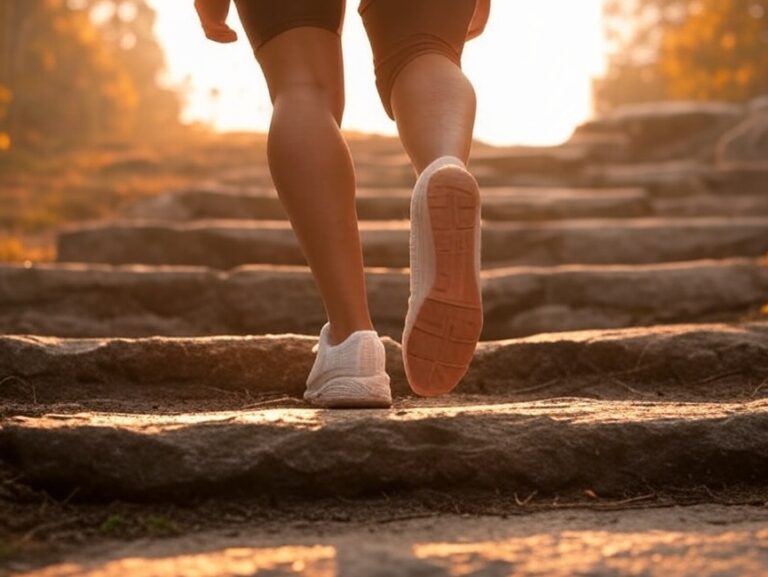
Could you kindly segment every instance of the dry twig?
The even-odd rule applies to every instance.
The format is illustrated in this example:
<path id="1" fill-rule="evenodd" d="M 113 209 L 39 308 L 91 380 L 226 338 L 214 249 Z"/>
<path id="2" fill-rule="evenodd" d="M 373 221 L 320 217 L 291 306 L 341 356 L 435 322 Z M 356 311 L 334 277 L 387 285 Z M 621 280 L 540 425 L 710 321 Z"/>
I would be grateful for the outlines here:
<path id="1" fill-rule="evenodd" d="M 27 390 L 31 392 L 33 404 L 37 404 L 37 400 L 36 389 L 34 385 L 25 380 L 20 377 L 14 375 L 10 375 L 0 379 L 0 387 L 6 383 L 15 381 L 19 383 L 24 386 Z"/>
<path id="2" fill-rule="evenodd" d="M 767 385 L 768 385 L 768 378 L 767 378 L 761 382 L 754 390 L 751 395 L 752 398 L 756 397 L 759 392 Z"/>
<path id="3" fill-rule="evenodd" d="M 722 373 L 705 378 L 700 380 L 697 384 L 706 384 L 720 380 L 728 377 L 740 375 L 744 372 L 740 370 L 733 370 L 728 372 Z"/>
<path id="4" fill-rule="evenodd" d="M 562 379 L 556 378 L 551 380 L 544 383 L 523 389 L 520 389 L 509 391 L 513 394 L 520 395 L 524 394 L 528 394 L 540 391 L 548 388 L 559 382 Z"/>
<path id="5" fill-rule="evenodd" d="M 514 493 L 514 497 L 515 501 L 518 506 L 523 507 L 529 504 L 534 497 L 538 494 L 538 490 L 535 490 L 523 500 L 519 500 L 517 493 Z"/>

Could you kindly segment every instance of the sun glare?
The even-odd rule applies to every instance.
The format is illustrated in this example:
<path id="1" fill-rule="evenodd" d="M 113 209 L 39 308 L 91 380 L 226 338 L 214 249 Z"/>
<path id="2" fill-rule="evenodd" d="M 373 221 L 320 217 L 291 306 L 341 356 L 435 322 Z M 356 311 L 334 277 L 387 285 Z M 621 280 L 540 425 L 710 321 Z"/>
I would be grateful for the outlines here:
<path id="1" fill-rule="evenodd" d="M 496 144 L 553 144 L 565 140 L 576 125 L 591 115 L 591 79 L 603 70 L 604 51 L 600 18 L 602 0 L 547 0 L 535 3 L 494 0 L 490 22 L 484 34 L 466 45 L 463 68 L 475 84 L 479 102 L 476 135 L 480 140 Z M 241 40 L 231 45 L 217 45 L 203 38 L 191 1 L 187 5 L 151 0 L 158 13 L 157 33 L 166 51 L 168 66 L 167 82 L 182 86 L 186 91 L 185 121 L 204 121 L 221 130 L 267 130 L 271 108 L 265 84 L 234 12 L 229 20 L 238 31 Z M 347 102 L 344 129 L 394 135 L 395 126 L 382 110 L 374 84 L 371 55 L 362 24 L 356 12 L 357 2 L 347 2 L 344 38 Z"/>

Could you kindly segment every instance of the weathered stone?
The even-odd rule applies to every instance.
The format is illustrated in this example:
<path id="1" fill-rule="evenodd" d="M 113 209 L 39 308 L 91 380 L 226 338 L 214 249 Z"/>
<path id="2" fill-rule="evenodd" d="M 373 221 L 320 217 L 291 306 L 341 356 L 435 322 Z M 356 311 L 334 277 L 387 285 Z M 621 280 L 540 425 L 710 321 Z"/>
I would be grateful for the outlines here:
<path id="1" fill-rule="evenodd" d="M 283 408 L 262 410 L 171 415 L 80 414 L 5 418 L 0 429 L 0 458 L 13 467 L 26 483 L 64 496 L 77 489 L 79 498 L 162 500 L 182 501 L 209 495 L 232 499 L 242 495 L 353 495 L 425 489 L 446 491 L 487 490 L 511 495 L 536 490 L 543 494 L 580 492 L 587 488 L 603 496 L 619 496 L 639 491 L 737 485 L 764 487 L 768 476 L 768 402 L 693 404 L 612 402 L 569 399 L 490 405 L 467 405 L 457 398 L 438 407 L 425 404 L 388 411 L 323 411 Z"/>
<path id="2" fill-rule="evenodd" d="M 651 212 L 646 194 L 640 189 L 597 190 L 567 189 L 525 189 L 507 187 L 500 189 L 483 189 L 482 217 L 486 220 L 547 220 L 573 218 L 594 218 L 607 217 L 618 218 L 650 216 Z M 201 189 L 182 191 L 143 201 L 133 207 L 126 215 L 131 218 L 162 220 L 235 219 L 286 220 L 287 216 L 277 196 L 271 191 L 255 194 Z M 390 190 L 360 190 L 357 197 L 357 213 L 360 220 L 404 220 L 409 218 L 412 190 L 394 188 Z"/>
<path id="3" fill-rule="evenodd" d="M 307 268 L 249 267 L 225 273 L 194 267 L 123 267 L 68 265 L 40 265 L 29 267 L 8 265 L 0 267 L 0 324 L 2 332 L 87 337 L 112 336 L 192 336 L 216 334 L 254 334 L 295 332 L 315 335 L 326 318 L 316 289 Z M 392 315 L 398 315 L 394 326 L 401 325 L 407 298 L 407 282 L 402 273 L 379 271 L 368 274 L 367 280 L 373 307 L 382 313 L 384 325 L 394 332 Z"/>
<path id="4" fill-rule="evenodd" d="M 612 328 L 671 323 L 726 321 L 755 313 L 766 300 L 768 293 L 768 268 L 756 261 L 707 261 L 658 265 L 594 267 L 570 266 L 547 269 L 511 269 L 509 273 L 489 271 L 484 278 L 483 299 L 486 323 L 483 337 L 488 340 L 550 332 L 596 328 Z"/>
<path id="5" fill-rule="evenodd" d="M 650 201 L 643 189 L 601 189 L 597 190 L 552 188 L 509 188 L 490 188 L 482 189 L 482 219 L 488 221 L 535 221 L 589 218 L 634 218 L 652 215 Z"/>
<path id="6" fill-rule="evenodd" d="M 759 256 L 768 251 L 768 218 L 739 218 L 588 220 L 534 223 L 484 223 L 482 240 L 483 262 L 486 268 L 496 265 L 551 265 L 572 263 L 591 264 L 634 264 L 743 256 Z M 73 229 L 58 235 L 58 261 L 119 264 L 196 265 L 225 269 L 245 264 L 306 264 L 289 223 L 282 221 L 196 221 L 189 223 L 120 222 Z M 409 265 L 408 221 L 388 221 L 359 223 L 366 266 L 403 268 Z"/>
<path id="7" fill-rule="evenodd" d="M 7 265 L 0 267 L 0 331 L 7 334 L 33 334 L 72 337 L 198 336 L 224 334 L 294 333 L 316 335 L 326 316 L 308 268 L 246 267 L 227 273 L 192 267 L 124 267 L 69 265 L 41 265 L 30 267 Z M 558 331 L 674 323 L 731 321 L 756 312 L 768 299 L 768 268 L 758 261 L 734 260 L 635 266 L 569 266 L 550 268 L 511 268 L 482 273 L 485 316 L 483 338 L 487 340 Z M 370 310 L 379 333 L 400 340 L 410 284 L 406 271 L 367 270 L 366 280 Z"/>
<path id="8" fill-rule="evenodd" d="M 639 188 L 615 189 L 575 189 L 504 187 L 482 189 L 483 201 L 482 216 L 485 221 L 532 221 L 595 218 L 634 218 L 646 216 L 751 216 L 768 215 L 768 195 L 760 193 L 741 194 L 739 185 L 717 182 L 717 188 L 722 190 L 719 194 L 669 195 L 650 198 L 644 190 Z M 127 218 L 179 221 L 202 219 L 262 219 L 283 220 L 287 217 L 274 191 L 241 191 L 217 188 L 183 190 L 142 201 L 131 208 L 126 214 Z M 396 220 L 409 218 L 411 189 L 393 189 L 389 191 L 377 189 L 359 189 L 357 200 L 358 218 L 362 220 Z M 766 172 L 762 189 L 768 191 L 768 172 Z"/>
<path id="9" fill-rule="evenodd" d="M 137 263 L 150 264 L 197 265 L 226 269 L 243 264 L 267 263 L 272 264 L 306 264 L 300 248 L 288 223 L 281 221 L 196 221 L 183 224 L 171 224 L 144 222 L 118 222 L 63 232 L 59 237 L 58 254 L 60 261 L 124 264 Z M 406 266 L 408 261 L 407 232 L 404 221 L 393 221 L 374 227 L 361 223 L 365 240 L 366 263 L 372 266 Z"/>
<path id="10" fill-rule="evenodd" d="M 768 166 L 761 167 L 757 165 L 747 168 L 734 168 L 717 170 L 707 177 L 707 184 L 710 189 L 724 197 L 730 198 L 735 195 L 762 195 L 764 198 L 768 192 Z"/>
<path id="11" fill-rule="evenodd" d="M 130 218 L 156 220 L 167 220 L 224 219 L 228 218 L 246 219 L 280 220 L 288 218 L 275 192 L 269 189 L 253 190 L 231 187 L 217 186 L 219 187 L 198 187 L 171 192 L 158 197 L 141 200 L 126 212 L 126 216 Z"/>
<path id="12" fill-rule="evenodd" d="M 413 187 L 416 178 L 414 170 L 408 161 L 403 157 L 399 156 L 365 155 L 359 155 L 355 160 L 355 171 L 356 183 L 360 186 L 370 186 L 382 188 L 391 187 Z M 232 170 L 217 177 L 217 183 L 234 186 L 249 186 L 268 187 L 272 185 L 272 180 L 268 168 L 264 166 L 253 166 L 236 170 Z"/>
<path id="13" fill-rule="evenodd" d="M 726 169 L 759 169 L 768 172 L 768 110 L 751 115 L 724 135 L 718 143 L 716 154 L 716 160 L 718 167 Z"/>
<path id="14" fill-rule="evenodd" d="M 566 144 L 557 146 L 516 146 L 493 149 L 473 154 L 472 159 L 473 166 L 480 165 L 492 168 L 502 175 L 553 175 L 559 177 L 576 176 L 589 159 L 590 150 L 583 146 Z"/>
<path id="15" fill-rule="evenodd" d="M 653 196 L 680 196 L 702 194 L 710 191 L 707 185 L 712 176 L 714 170 L 711 166 L 703 164 L 697 161 L 683 160 L 652 163 L 591 165 L 584 170 L 584 177 L 589 186 L 617 188 L 624 187 L 639 187 L 645 189 Z"/>
<path id="16" fill-rule="evenodd" d="M 668 400 L 743 399 L 768 397 L 768 322 L 748 325 L 701 324 L 543 334 L 520 339 L 484 342 L 479 345 L 471 367 L 460 387 L 460 392 L 519 396 L 523 398 L 586 397 L 614 399 L 664 398 Z"/>
<path id="17" fill-rule="evenodd" d="M 572 396 L 606 399 L 727 400 L 768 398 L 768 386 L 759 387 L 768 377 L 768 322 L 749 325 L 691 325 L 551 334 L 513 340 L 480 342 L 469 371 L 456 390 L 463 394 L 481 394 L 528 400 Z M 108 399 L 119 406 L 141 401 L 166 406 L 166 401 L 219 400 L 228 393 L 257 398 L 267 395 L 301 397 L 315 355 L 311 350 L 318 338 L 288 334 L 247 337 L 112 339 L 63 339 L 33 336 L 0 336 L 0 399 L 41 403 L 88 403 L 88 399 Z M 411 394 L 403 370 L 399 343 L 386 337 L 387 368 L 396 398 Z"/>
<path id="18" fill-rule="evenodd" d="M 651 200 L 653 214 L 660 216 L 689 217 L 718 216 L 768 216 L 768 194 L 728 194 L 726 190 L 718 194 L 705 194 L 682 197 L 658 197 Z M 766 172 L 764 192 L 768 192 L 768 172 Z"/>
<path id="19" fill-rule="evenodd" d="M 589 150 L 588 156 L 592 162 L 631 162 L 631 143 L 629 137 L 618 127 L 610 125 L 599 119 L 584 122 L 576 128 L 566 144 L 581 146 Z"/>
<path id="20" fill-rule="evenodd" d="M 250 165 L 249 166 L 225 171 L 216 175 L 216 183 L 225 185 L 236 186 L 249 186 L 268 187 L 272 186 L 272 178 L 268 167 L 265 162 L 264 164 Z"/>
<path id="21" fill-rule="evenodd" d="M 704 158 L 711 157 L 711 151 L 718 138 L 741 119 L 744 113 L 744 106 L 721 102 L 682 102 L 668 101 L 624 105 L 609 113 L 601 121 L 612 127 L 617 128 L 629 138 L 632 157 L 638 160 L 664 160 L 672 158 Z"/>
<path id="22" fill-rule="evenodd" d="M 214 399 L 226 393 L 271 394 L 301 397 L 315 356 L 310 349 L 318 342 L 316 337 L 286 334 L 249 337 L 215 337 L 181 338 L 153 337 L 142 339 L 67 339 L 33 336 L 0 336 L 0 375 L 8 379 L 0 390 L 0 398 L 33 401 L 37 403 L 74 402 L 95 398 L 108 398 L 118 402 L 155 399 L 160 405 L 164 399 L 175 396 L 179 400 Z M 391 373 L 399 376 L 403 374 L 398 344 L 386 338 Z M 401 378 L 398 383 L 400 394 L 404 393 L 406 384 Z"/>

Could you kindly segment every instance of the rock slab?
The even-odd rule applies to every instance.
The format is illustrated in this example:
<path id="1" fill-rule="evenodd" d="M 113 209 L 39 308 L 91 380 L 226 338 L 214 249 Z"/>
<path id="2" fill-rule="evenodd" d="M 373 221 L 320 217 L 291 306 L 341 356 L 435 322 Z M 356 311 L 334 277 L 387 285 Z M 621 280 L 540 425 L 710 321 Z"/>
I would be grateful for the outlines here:
<path id="1" fill-rule="evenodd" d="M 638 189 L 597 190 L 579 189 L 529 189 L 508 187 L 499 189 L 487 188 L 481 191 L 483 198 L 482 215 L 485 220 L 498 221 L 513 220 L 532 221 L 573 218 L 634 218 L 653 215 L 645 192 Z M 185 190 L 142 201 L 130 209 L 126 216 L 130 218 L 178 221 L 208 219 L 286 220 L 287 216 L 274 191 L 242 192 L 235 190 L 203 188 Z M 359 190 L 356 200 L 358 219 L 363 220 L 404 220 L 409 218 L 412 189 L 370 190 Z"/>
<path id="2" fill-rule="evenodd" d="M 245 267 L 226 272 L 200 268 L 49 264 L 26 267 L 17 265 L 0 266 L 0 330 L 7 334 L 31 334 L 70 337 L 114 337 L 240 335 L 275 333 L 317 334 L 326 317 L 308 268 Z M 761 260 L 733 260 L 627 266 L 567 266 L 547 268 L 510 268 L 482 272 L 485 317 L 482 340 L 495 340 L 549 332 L 693 322 L 723 322 L 755 317 L 768 299 L 768 269 Z M 408 299 L 408 275 L 405 271 L 368 270 L 366 276 L 370 308 L 378 332 L 400 340 Z"/>
<path id="3" fill-rule="evenodd" d="M 768 322 L 748 325 L 692 325 L 550 334 L 527 338 L 479 343 L 469 371 L 456 390 L 460 393 L 530 400 L 564 396 L 610 399 L 725 400 L 768 398 Z M 165 401 L 221 400 L 235 394 L 240 399 L 287 395 L 300 399 L 315 355 L 311 350 L 318 338 L 288 334 L 245 337 L 111 339 L 64 339 L 29 336 L 0 336 L 0 399 L 37 404 L 81 403 L 91 399 L 107 399 L 126 406 L 141 401 L 164 405 Z M 399 344 L 386 337 L 387 367 L 395 396 L 401 398 L 411 394 L 405 377 Z"/>
<path id="4" fill-rule="evenodd" d="M 751 115 L 723 136 L 718 145 L 716 153 L 716 162 L 721 168 L 761 169 L 768 172 L 768 108 Z"/>
<path id="5" fill-rule="evenodd" d="M 731 485 L 765 487 L 768 479 L 768 402 L 703 404 L 641 403 L 558 399 L 531 403 L 421 407 L 383 411 L 322 411 L 307 409 L 282 409 L 173 415 L 144 415 L 84 414 L 5 418 L 0 429 L 0 458 L 15 469 L 28 484 L 66 495 L 77 487 L 81 498 L 179 501 L 207 496 L 235 498 L 239 495 L 356 495 L 422 489 L 446 491 L 485 490 L 507 493 L 537 491 L 547 494 L 590 491 L 615 496 L 673 488 Z"/>
<path id="6" fill-rule="evenodd" d="M 768 253 L 768 217 L 743 218 L 613 219 L 535 223 L 484 223 L 482 239 L 483 262 L 486 268 L 503 265 L 614 264 L 639 264 L 692 260 L 704 258 L 755 257 Z M 116 264 L 192 265 L 226 269 L 246 264 L 305 265 L 305 260 L 289 224 L 281 221 L 197 221 L 190 223 L 118 222 L 70 230 L 60 234 L 58 240 L 58 261 Z M 361 236 L 366 267 L 409 267 L 409 224 L 406 220 L 381 223 L 361 223 Z"/>

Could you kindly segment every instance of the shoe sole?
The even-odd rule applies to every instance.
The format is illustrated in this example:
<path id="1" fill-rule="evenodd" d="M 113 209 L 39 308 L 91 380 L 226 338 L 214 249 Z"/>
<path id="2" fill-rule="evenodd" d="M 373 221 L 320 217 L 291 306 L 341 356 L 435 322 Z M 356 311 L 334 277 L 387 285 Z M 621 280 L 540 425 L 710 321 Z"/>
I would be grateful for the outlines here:
<path id="1" fill-rule="evenodd" d="M 409 311 L 403 337 L 403 356 L 406 374 L 412 390 L 421 396 L 435 396 L 445 394 L 454 389 L 466 372 L 472 360 L 483 327 L 482 299 L 479 276 L 480 220 L 480 197 L 477 182 L 466 170 L 455 166 L 447 166 L 439 169 L 433 174 L 420 198 L 414 192 L 414 233 L 419 240 L 422 250 L 426 249 L 423 227 L 429 227 L 433 241 L 434 261 L 434 281 L 428 289 L 420 287 L 416 291 L 428 290 L 423 302 L 414 304 L 419 310 Z M 425 212 L 429 219 L 429 225 L 425 221 Z M 428 263 L 417 263 L 423 267 Z"/>
<path id="2" fill-rule="evenodd" d="M 379 376 L 354 378 L 336 378 L 324 384 L 318 391 L 304 395 L 305 400 L 313 406 L 324 408 L 390 408 L 392 403 L 389 378 L 383 379 Z"/>

